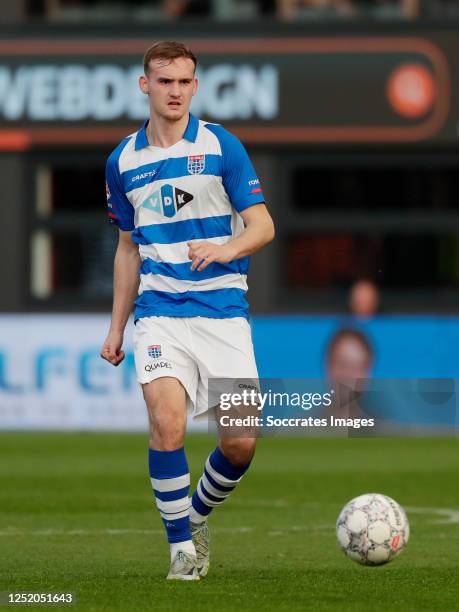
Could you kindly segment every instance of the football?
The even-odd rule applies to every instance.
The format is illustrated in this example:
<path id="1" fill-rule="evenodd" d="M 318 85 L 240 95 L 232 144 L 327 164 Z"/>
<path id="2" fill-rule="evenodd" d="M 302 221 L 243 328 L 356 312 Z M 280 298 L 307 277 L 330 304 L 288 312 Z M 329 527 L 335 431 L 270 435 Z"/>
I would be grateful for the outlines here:
<path id="1" fill-rule="evenodd" d="M 405 512 L 401 506 L 391 498 L 383 494 L 369 493 L 355 498 L 345 505 L 338 518 L 336 528 L 338 543 L 345 554 L 351 559 L 361 564 L 374 566 L 384 564 L 395 558 L 404 549 L 409 537 L 409 523 Z"/>

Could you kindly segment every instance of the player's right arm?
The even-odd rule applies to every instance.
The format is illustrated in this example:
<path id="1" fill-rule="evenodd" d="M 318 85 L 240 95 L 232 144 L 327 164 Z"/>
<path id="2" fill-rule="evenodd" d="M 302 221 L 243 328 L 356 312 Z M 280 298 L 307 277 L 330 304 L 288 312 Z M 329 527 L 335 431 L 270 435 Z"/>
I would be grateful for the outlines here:
<path id="1" fill-rule="evenodd" d="M 139 284 L 139 274 L 140 258 L 137 245 L 132 240 L 130 231 L 119 230 L 119 239 L 114 262 L 114 286 L 112 315 L 110 329 L 101 351 L 100 356 L 116 366 L 120 364 L 125 357 L 125 353 L 121 350 L 125 327 L 132 310 L 134 302 L 137 296 Z"/>
<path id="2" fill-rule="evenodd" d="M 108 159 L 106 169 L 106 183 L 108 214 L 110 223 L 117 225 L 119 229 L 119 239 L 114 264 L 114 286 L 112 316 L 109 332 L 101 350 L 100 356 L 116 366 L 121 363 L 125 355 L 122 346 L 125 327 L 133 307 L 133 304 L 138 292 L 140 259 L 138 247 L 132 240 L 132 232 L 135 228 L 134 221 L 134 209 L 125 192 L 125 188 L 119 167 L 119 158 L 127 142 L 127 138 L 111 154 Z"/>

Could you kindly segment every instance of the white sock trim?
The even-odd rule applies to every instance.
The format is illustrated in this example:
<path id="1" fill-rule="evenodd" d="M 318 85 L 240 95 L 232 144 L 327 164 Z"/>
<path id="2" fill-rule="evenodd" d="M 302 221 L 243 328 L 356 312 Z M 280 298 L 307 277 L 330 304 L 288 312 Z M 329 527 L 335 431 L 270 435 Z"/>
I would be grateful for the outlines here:
<path id="1" fill-rule="evenodd" d="M 222 500 L 226 499 L 232 491 L 223 491 L 214 487 L 210 482 L 204 472 L 200 480 L 205 488 L 208 492 L 210 494 Z"/>
<path id="2" fill-rule="evenodd" d="M 190 523 L 191 522 L 195 524 L 200 524 L 204 523 L 207 519 L 207 516 L 202 515 L 196 511 L 192 505 L 191 506 L 189 512 Z"/>
<path id="3" fill-rule="evenodd" d="M 175 513 L 180 513 L 185 511 L 189 508 L 190 502 L 190 498 L 187 496 L 177 500 L 167 501 L 163 501 L 157 498 L 156 497 L 156 502 L 158 509 L 162 512 L 170 514 Z"/>
<path id="4" fill-rule="evenodd" d="M 153 489 L 159 492 L 167 492 L 174 491 L 179 489 L 184 488 L 190 485 L 190 474 L 188 473 L 181 476 L 173 478 L 165 479 L 160 479 L 150 478 Z"/>
<path id="5" fill-rule="evenodd" d="M 229 487 L 233 487 L 238 484 L 242 478 L 243 474 L 239 479 L 231 480 L 225 477 L 215 470 L 210 463 L 209 457 L 206 462 L 205 466 L 207 470 L 210 475 L 215 481 L 223 486 Z"/>
<path id="6" fill-rule="evenodd" d="M 209 507 L 213 508 L 219 506 L 225 500 L 223 499 L 222 499 L 217 502 L 210 500 L 205 494 L 202 488 L 202 483 L 200 479 L 196 490 L 198 495 L 198 496 L 203 503 Z"/>
<path id="7" fill-rule="evenodd" d="M 160 512 L 161 517 L 169 521 L 173 521 L 182 518 L 187 517 L 189 514 L 189 509 L 188 507 L 185 511 L 178 513 L 166 513 Z"/>

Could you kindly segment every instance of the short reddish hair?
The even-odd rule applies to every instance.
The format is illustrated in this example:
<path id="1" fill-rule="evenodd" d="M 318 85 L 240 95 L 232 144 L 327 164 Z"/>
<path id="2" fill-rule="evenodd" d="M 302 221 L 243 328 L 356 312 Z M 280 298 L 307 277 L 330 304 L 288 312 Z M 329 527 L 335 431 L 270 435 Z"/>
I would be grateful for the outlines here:
<path id="1" fill-rule="evenodd" d="M 162 41 L 155 44 L 148 48 L 145 53 L 143 61 L 145 74 L 148 75 L 150 61 L 160 59 L 171 60 L 182 57 L 187 58 L 192 60 L 196 70 L 197 63 L 197 59 L 191 50 L 182 43 L 171 41 Z"/>

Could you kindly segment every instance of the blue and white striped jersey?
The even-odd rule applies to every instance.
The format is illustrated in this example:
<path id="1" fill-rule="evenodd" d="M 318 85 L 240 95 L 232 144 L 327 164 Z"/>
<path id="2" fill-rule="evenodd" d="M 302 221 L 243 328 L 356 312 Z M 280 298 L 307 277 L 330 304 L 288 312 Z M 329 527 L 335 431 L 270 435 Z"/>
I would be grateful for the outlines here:
<path id="1" fill-rule="evenodd" d="M 264 201 L 259 181 L 245 149 L 237 138 L 219 125 L 203 122 L 190 114 L 187 128 L 180 141 L 166 149 L 149 145 L 146 133 L 147 122 L 140 130 L 124 139 L 108 158 L 106 170 L 108 213 L 110 222 L 116 224 L 123 230 L 132 231 L 132 240 L 138 244 L 141 260 L 139 296 L 136 301 L 135 318 L 154 316 L 189 317 L 200 316 L 218 318 L 248 316 L 248 305 L 245 298 L 249 257 L 243 257 L 227 264 L 211 263 L 201 272 L 191 270 L 187 242 L 191 240 L 208 240 L 216 244 L 223 244 L 241 233 L 244 226 L 239 212 Z"/>

